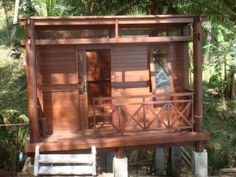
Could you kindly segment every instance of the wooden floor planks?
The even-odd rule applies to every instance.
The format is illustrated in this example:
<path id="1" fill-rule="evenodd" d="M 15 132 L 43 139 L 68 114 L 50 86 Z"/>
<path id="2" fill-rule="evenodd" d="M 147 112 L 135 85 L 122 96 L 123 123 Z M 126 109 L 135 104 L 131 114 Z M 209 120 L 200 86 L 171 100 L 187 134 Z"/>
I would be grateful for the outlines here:
<path id="1" fill-rule="evenodd" d="M 205 133 L 203 132 L 199 133 L 193 132 L 168 132 L 162 133 L 155 131 L 137 132 L 133 132 L 127 133 L 122 136 L 94 136 L 93 130 L 84 130 L 86 131 L 81 131 L 77 133 L 69 134 L 62 133 L 60 134 L 56 134 L 52 135 L 40 142 L 40 150 L 44 152 L 51 152 L 72 151 L 89 150 L 94 144 L 97 149 L 114 149 L 118 147 L 130 148 L 139 147 L 147 147 L 154 146 L 152 147 L 163 146 L 186 145 L 192 144 L 196 141 L 205 141 L 209 139 L 209 133 Z M 25 146 L 25 151 L 27 154 L 34 153 L 34 148 L 35 150 L 36 143 L 34 144 L 29 144 Z"/>

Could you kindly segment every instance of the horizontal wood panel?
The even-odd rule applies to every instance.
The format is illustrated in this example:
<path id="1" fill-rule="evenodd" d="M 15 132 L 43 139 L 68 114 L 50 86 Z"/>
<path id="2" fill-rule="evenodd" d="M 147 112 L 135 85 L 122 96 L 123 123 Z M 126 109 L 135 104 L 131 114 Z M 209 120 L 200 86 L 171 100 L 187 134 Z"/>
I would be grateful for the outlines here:
<path id="1" fill-rule="evenodd" d="M 44 99 L 44 101 L 48 103 L 47 108 L 46 106 L 44 110 L 46 111 L 47 110 L 48 112 L 52 111 L 52 107 L 55 108 L 64 110 L 66 112 L 67 112 L 66 110 L 70 110 L 70 112 L 76 112 L 77 110 L 78 109 L 74 106 L 78 103 L 76 101 L 75 103 L 70 100 L 64 100 L 58 103 L 59 102 L 55 103 L 51 103 L 51 100 L 48 100 Z"/>
<path id="2" fill-rule="evenodd" d="M 135 66 L 134 68 L 134 65 L 131 69 L 131 67 L 115 67 L 111 69 L 114 71 L 142 71 L 148 68 L 141 66 Z"/>
<path id="3" fill-rule="evenodd" d="M 145 87 L 149 85 L 149 83 L 145 81 L 140 81 L 138 82 L 113 82 L 112 84 L 112 88 L 136 88 Z"/>
<path id="4" fill-rule="evenodd" d="M 112 95 L 115 96 L 131 96 L 144 95 L 148 95 L 149 91 L 149 87 L 143 87 L 141 88 L 112 88 Z"/>
<path id="5" fill-rule="evenodd" d="M 55 134 L 58 130 L 59 130 L 63 128 L 66 130 L 71 131 L 79 130 L 79 125 L 78 104 L 78 99 L 76 99 L 78 94 L 78 91 L 69 91 L 65 92 L 44 92 L 43 95 L 44 108 L 45 108 L 44 112 L 44 116 L 52 122 L 51 128 Z"/>
<path id="6" fill-rule="evenodd" d="M 63 91 L 64 93 L 68 91 L 75 90 L 78 88 L 78 81 L 76 61 L 76 53 L 75 46 L 41 46 L 36 48 L 39 54 L 38 58 L 39 60 L 40 72 L 42 76 L 42 82 L 40 87 L 42 91 L 46 93 Z"/>
<path id="7" fill-rule="evenodd" d="M 147 69 L 147 65 L 148 66 L 146 62 L 142 62 L 138 63 L 139 62 L 132 62 L 134 63 L 131 62 L 129 63 L 125 63 L 113 64 L 112 66 L 116 68 L 127 68 L 128 67 L 132 68 L 135 67 L 133 68 L 137 67 L 141 67 L 145 69 Z"/>
<path id="8" fill-rule="evenodd" d="M 125 44 L 140 43 L 144 44 L 145 43 L 160 43 L 179 42 L 189 42 L 193 40 L 193 37 L 191 36 L 173 36 L 171 37 L 145 37 L 125 38 L 91 38 L 71 39 L 57 39 L 53 40 L 49 39 L 40 39 L 36 40 L 36 45 L 65 45 L 84 44 Z"/>
<path id="9" fill-rule="evenodd" d="M 121 72 L 117 71 L 114 71 L 112 77 L 113 78 L 112 82 L 127 82 L 144 81 L 148 81 L 149 79 L 149 71 L 147 70 L 144 70 L 140 71 L 125 71 Z"/>
<path id="10" fill-rule="evenodd" d="M 75 59 L 75 54 L 73 53 L 69 54 L 54 54 L 56 55 L 52 54 L 48 55 L 49 54 L 42 54 L 39 60 L 41 62 L 51 62 L 49 61 L 54 62 L 59 62 L 70 61 L 74 61 Z"/>
<path id="11" fill-rule="evenodd" d="M 121 74 L 115 74 L 119 72 L 116 71 L 138 71 L 147 70 L 148 66 L 148 51 L 147 46 L 143 45 L 117 45 L 112 48 L 112 71 L 114 71 L 115 72 L 114 79 L 118 81 L 124 81 L 125 79 L 128 81 L 138 81 L 140 78 L 138 72 L 136 76 L 137 80 L 133 79 L 134 75 L 127 75 L 127 80 L 124 75 L 121 75 L 122 79 L 118 76 Z"/>
<path id="12" fill-rule="evenodd" d="M 76 74 L 72 73 L 53 73 L 49 74 L 44 74 L 42 78 L 42 83 L 46 85 L 51 84 L 49 85 L 53 84 L 51 85 L 58 84 L 78 84 L 78 78 Z"/>
<path id="13" fill-rule="evenodd" d="M 137 57 L 129 57 L 125 56 L 124 58 L 118 58 L 114 56 L 113 59 L 113 65 L 120 64 L 121 62 L 125 64 L 128 63 L 132 63 L 130 62 L 135 63 L 133 62 L 141 63 L 147 63 L 147 61 L 143 58 L 147 58 L 147 56 L 145 56 L 139 57 L 141 56 Z"/>
<path id="14" fill-rule="evenodd" d="M 114 56 L 116 56 L 120 58 L 125 57 L 133 58 L 134 56 L 136 57 L 140 56 L 141 57 L 145 56 L 147 52 L 145 51 L 147 50 L 141 49 L 139 51 L 139 48 L 135 49 L 135 53 L 133 50 L 134 50 L 134 47 L 132 48 L 129 47 L 129 48 L 125 50 L 119 49 L 119 50 L 117 49 L 112 52 L 114 52 Z M 135 55 L 128 56 L 126 55 L 130 55 L 128 54 L 132 53 Z"/>
<path id="15" fill-rule="evenodd" d="M 44 74 L 45 73 L 75 73 L 76 71 L 76 67 L 75 65 L 63 66 L 58 66 L 57 65 L 50 67 L 51 66 L 43 67 L 41 68 L 41 72 Z"/>
<path id="16" fill-rule="evenodd" d="M 40 53 L 40 54 L 45 55 L 57 55 L 64 54 L 62 55 L 66 54 L 71 55 L 75 53 L 75 46 L 69 46 L 66 45 L 62 46 L 38 46 L 37 48 Z"/>
<path id="17" fill-rule="evenodd" d="M 89 18 L 87 19 L 81 19 L 77 18 L 71 19 L 34 19 L 34 25 L 37 26 L 45 26 L 56 25 L 54 26 L 61 25 L 71 25 L 69 26 L 78 25 L 104 25 L 114 25 L 118 19 L 119 24 L 166 24 L 172 23 L 176 24 L 181 23 L 189 23 L 193 22 L 193 18 L 195 17 L 183 17 L 179 18 L 173 17 L 154 17 L 150 18 L 140 17 L 136 18 L 132 17 L 121 18 L 117 16 L 118 17 L 116 17 L 112 16 L 114 17 L 103 19 L 98 19 L 100 18 L 94 19 Z"/>
<path id="18" fill-rule="evenodd" d="M 57 84 L 59 85 L 42 85 L 41 88 L 43 92 L 52 92 L 56 91 L 55 92 L 57 91 L 64 92 L 62 91 L 67 92 L 68 90 L 72 91 L 74 90 L 78 91 L 78 85 L 76 84 L 65 84 L 61 85 Z"/>
<path id="19" fill-rule="evenodd" d="M 75 57 L 71 58 L 73 57 L 69 58 L 71 59 L 63 58 L 59 60 L 58 61 L 58 57 L 53 56 L 56 58 L 52 60 L 50 57 L 45 60 L 41 60 L 40 62 L 40 66 L 43 67 L 49 67 L 58 66 L 62 67 L 61 66 L 63 67 L 72 65 L 74 66 L 76 64 Z"/>

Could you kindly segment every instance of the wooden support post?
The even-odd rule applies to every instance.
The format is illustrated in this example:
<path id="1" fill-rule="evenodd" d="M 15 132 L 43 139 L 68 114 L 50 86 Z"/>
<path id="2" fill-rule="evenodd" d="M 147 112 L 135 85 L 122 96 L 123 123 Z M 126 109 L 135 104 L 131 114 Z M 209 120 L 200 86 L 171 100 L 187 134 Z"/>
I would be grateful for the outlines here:
<path id="1" fill-rule="evenodd" d="M 119 31 L 118 26 L 118 19 L 116 19 L 115 24 L 115 38 L 118 39 L 119 35 L 118 29 Z"/>
<path id="2" fill-rule="evenodd" d="M 125 153 L 124 148 L 120 147 L 119 146 L 116 150 L 116 156 L 115 154 L 116 158 L 124 158 L 125 157 Z"/>
<path id="3" fill-rule="evenodd" d="M 202 20 L 200 16 L 196 16 L 198 17 L 195 17 L 193 25 L 193 56 L 194 76 L 194 91 L 195 95 L 194 96 L 194 119 L 195 123 L 194 130 L 197 132 L 201 132 L 202 124 L 202 117 L 203 113 L 202 106 L 202 92 L 203 94 L 202 85 L 202 55 L 201 50 L 202 46 L 201 37 L 202 39 L 201 30 L 201 20 Z M 197 152 L 201 152 L 203 151 L 203 147 L 202 142 L 196 142 L 195 148 Z"/>
<path id="4" fill-rule="evenodd" d="M 29 119 L 30 135 L 30 141 L 31 143 L 35 143 L 39 142 L 40 138 L 39 133 L 39 121 L 37 111 L 37 94 L 36 75 L 35 70 L 36 68 L 35 63 L 36 65 L 35 44 L 35 37 L 33 21 L 31 19 L 30 21 L 26 20 L 24 25 L 25 29 L 25 35 L 26 40 L 25 41 L 26 55 L 27 71 L 26 69 L 27 79 L 27 84 L 28 104 L 28 115 Z M 29 41 L 29 37 L 30 39 L 30 44 Z"/>

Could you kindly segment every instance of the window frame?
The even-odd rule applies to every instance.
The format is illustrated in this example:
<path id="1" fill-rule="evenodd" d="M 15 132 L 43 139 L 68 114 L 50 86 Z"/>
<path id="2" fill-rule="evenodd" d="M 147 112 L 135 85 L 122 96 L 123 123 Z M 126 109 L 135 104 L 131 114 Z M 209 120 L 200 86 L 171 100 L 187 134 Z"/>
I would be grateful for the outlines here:
<path id="1" fill-rule="evenodd" d="M 172 78 L 171 65 L 170 61 L 171 53 L 171 48 L 169 44 L 164 44 L 166 45 L 153 45 L 149 47 L 149 62 L 150 80 L 150 91 L 155 94 L 158 93 L 165 93 L 172 92 L 173 90 L 173 83 Z M 168 73 L 169 89 L 160 89 L 156 88 L 156 85 L 154 73 L 155 72 L 153 59 L 152 57 L 152 53 L 154 49 L 159 48 L 160 48 L 167 49 L 167 65 Z"/>

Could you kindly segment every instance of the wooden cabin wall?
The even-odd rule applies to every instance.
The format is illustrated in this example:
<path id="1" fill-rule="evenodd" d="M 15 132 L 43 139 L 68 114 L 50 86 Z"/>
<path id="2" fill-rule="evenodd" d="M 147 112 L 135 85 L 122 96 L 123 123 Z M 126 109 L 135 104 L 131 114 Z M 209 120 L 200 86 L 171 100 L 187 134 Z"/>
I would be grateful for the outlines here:
<path id="1" fill-rule="evenodd" d="M 172 92 L 181 92 L 185 90 L 186 90 L 185 79 L 186 79 L 185 72 L 189 71 L 187 70 L 189 69 L 185 68 L 184 62 L 185 62 L 184 58 L 184 54 L 183 52 L 184 48 L 184 44 L 182 43 L 172 43 L 174 44 L 170 44 L 170 55 L 169 59 L 170 67 L 170 71 L 169 71 L 171 76 Z"/>
<path id="2" fill-rule="evenodd" d="M 112 47 L 112 66 L 111 64 L 112 72 L 112 96 L 116 97 L 117 96 L 121 96 L 126 98 L 113 100 L 112 104 L 123 103 L 139 103 L 143 100 L 139 98 L 129 98 L 129 96 L 145 95 L 149 95 L 149 82 L 148 47 L 145 45 L 116 45 Z M 139 105 L 130 105 L 122 107 L 130 114 L 132 114 L 138 109 Z M 137 124 L 131 121 L 127 127 L 132 128 L 137 128 Z M 118 125 L 117 117 L 115 117 L 119 115 L 114 115 L 113 119 L 115 124 Z M 141 120 L 143 116 L 141 112 L 138 116 Z M 123 116 L 124 120 L 129 118 L 124 116 L 126 115 L 124 112 Z"/>
<path id="3" fill-rule="evenodd" d="M 150 73 L 150 59 L 149 48 L 154 46 L 158 47 L 160 45 L 137 45 L 113 45 L 110 50 L 84 50 L 84 58 L 87 62 L 86 66 L 88 94 L 88 96 L 82 98 L 78 87 L 79 83 L 78 52 L 76 45 L 39 46 L 37 48 L 37 68 L 38 100 L 40 112 L 40 118 L 46 118 L 47 120 L 49 134 L 65 131 L 73 132 L 82 129 L 86 129 L 84 122 L 87 118 L 86 107 L 81 105 L 88 104 L 92 108 L 92 97 L 109 96 L 115 97 L 120 96 L 127 98 L 117 99 L 112 104 L 121 103 L 140 103 L 144 100 L 140 98 L 128 98 L 129 96 L 146 95 L 151 94 Z M 186 71 L 186 63 L 184 43 L 172 43 L 166 45 L 169 51 L 168 66 L 169 71 L 171 88 L 170 92 L 183 92 L 186 88 Z M 138 106 L 129 106 L 125 108 L 131 115 L 136 111 Z M 138 116 L 141 122 L 144 117 L 141 110 Z M 131 121 L 130 126 L 135 128 L 137 124 Z M 167 114 L 164 110 L 162 114 Z M 180 107 L 185 105 L 176 105 Z"/>
<path id="4" fill-rule="evenodd" d="M 76 46 L 38 46 L 37 50 L 39 54 L 39 60 L 38 60 L 42 77 L 42 83 L 41 87 L 43 100 L 43 117 L 47 118 L 49 134 L 68 131 L 73 132 L 79 130 L 80 126 L 79 118 L 78 105 L 78 91 L 77 87 L 78 83 L 78 73 L 76 55 Z"/>
<path id="5" fill-rule="evenodd" d="M 149 81 L 148 50 L 146 45 L 116 45 L 112 47 L 112 66 L 111 64 L 112 72 L 111 76 L 112 78 L 112 96 L 125 96 L 140 95 L 144 95 L 149 93 Z"/>
<path id="6" fill-rule="evenodd" d="M 42 86 L 42 74 L 39 61 L 40 60 L 40 56 L 38 51 L 36 49 L 36 67 L 35 72 L 36 70 L 36 74 L 37 96 L 37 112 L 39 120 L 39 129 L 40 135 L 41 137 L 45 137 L 47 133 L 48 129 L 47 124 L 47 122 L 45 126 L 45 119 L 43 117 L 43 93 L 41 88 Z"/>
<path id="7" fill-rule="evenodd" d="M 113 104 L 120 103 L 140 103 L 143 101 L 140 97 L 139 99 L 128 98 L 129 96 L 146 95 L 151 94 L 151 92 L 160 93 L 160 90 L 156 89 L 156 91 L 151 90 L 150 65 L 149 61 L 150 53 L 150 48 L 155 47 L 161 47 L 165 46 L 168 50 L 168 68 L 170 87 L 170 89 L 165 92 L 182 92 L 186 90 L 186 83 L 188 83 L 186 75 L 189 72 L 185 72 L 186 68 L 186 60 L 184 52 L 184 43 L 169 43 L 171 44 L 141 45 L 117 45 L 112 47 L 112 96 L 122 96 L 127 98 L 117 99 L 111 103 Z M 128 105 L 123 108 L 131 115 L 135 113 L 140 106 L 134 105 Z M 162 110 L 159 117 L 163 118 L 163 122 L 165 122 L 166 117 L 168 114 L 168 110 Z M 146 114 L 147 116 L 147 122 L 152 121 L 153 117 L 147 106 Z M 143 111 L 141 110 L 137 115 L 135 119 L 138 121 L 143 121 Z M 130 130 L 130 128 L 138 128 L 137 123 L 131 121 L 127 126 Z M 175 106 L 180 109 L 186 105 L 184 104 L 176 104 Z M 176 121 L 176 125 L 182 125 L 184 121 Z M 157 124 L 153 124 L 153 127 L 164 126 L 157 122 Z M 114 120 L 118 120 L 115 115 Z M 157 112 L 161 109 L 156 108 Z M 173 115 L 172 119 L 177 118 Z M 168 100 L 169 98 L 164 98 Z M 175 98 L 170 98 L 173 99 L 177 99 Z"/>
<path id="8" fill-rule="evenodd" d="M 187 92 L 185 91 L 189 89 L 188 73 L 189 65 L 188 57 L 186 49 L 186 44 L 184 43 L 172 43 L 174 44 L 170 44 L 170 56 L 169 60 L 170 64 L 172 80 L 171 79 L 172 85 L 173 87 L 172 92 Z M 174 106 L 179 110 L 183 110 L 187 104 L 188 103 L 175 103 Z M 184 126 L 185 124 L 184 120 L 180 119 L 179 118 L 177 122 L 176 120 L 175 126 Z M 186 111 L 182 113 L 185 117 L 190 119 L 191 109 L 186 109 Z M 173 112 L 172 119 L 173 120 L 175 120 L 179 114 L 177 112 Z M 185 98 L 174 97 L 173 100 L 183 99 Z"/>

